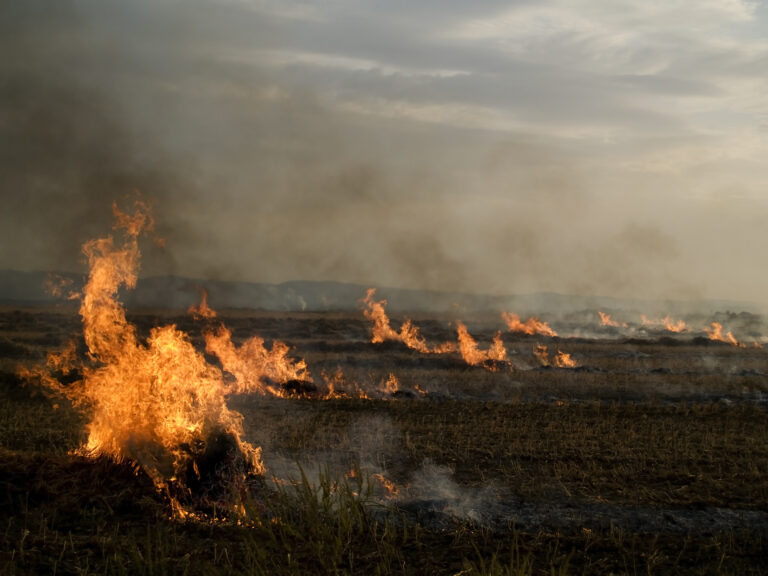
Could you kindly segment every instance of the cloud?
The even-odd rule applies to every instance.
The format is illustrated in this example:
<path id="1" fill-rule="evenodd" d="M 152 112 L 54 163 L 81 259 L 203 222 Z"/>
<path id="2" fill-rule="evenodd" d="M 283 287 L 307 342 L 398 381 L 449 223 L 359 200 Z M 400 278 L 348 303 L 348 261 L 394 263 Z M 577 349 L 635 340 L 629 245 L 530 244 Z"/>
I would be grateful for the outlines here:
<path id="1" fill-rule="evenodd" d="M 546 290 L 665 296 L 692 295 L 764 299 L 767 275 L 757 263 L 768 234 L 753 219 L 768 215 L 764 191 L 768 120 L 766 16 L 761 5 L 737 1 L 617 3 L 577 2 L 353 2 L 313 3 L 234 0 L 82 1 L 55 5 L 33 0 L 0 7 L 0 73 L 7 79 L 0 93 L 0 170 L 6 201 L 0 220 L 0 267 L 77 269 L 80 243 L 108 227 L 110 201 L 138 187 L 155 198 L 169 252 L 148 254 L 147 271 L 261 281 L 302 279 L 351 281 L 437 289 L 504 292 Z"/>

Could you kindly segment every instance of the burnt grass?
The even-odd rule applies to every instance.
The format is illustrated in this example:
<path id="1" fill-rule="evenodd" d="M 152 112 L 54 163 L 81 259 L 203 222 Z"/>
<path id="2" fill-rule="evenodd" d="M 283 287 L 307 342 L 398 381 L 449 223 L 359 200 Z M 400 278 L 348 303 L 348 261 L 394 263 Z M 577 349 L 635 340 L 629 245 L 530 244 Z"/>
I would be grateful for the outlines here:
<path id="1" fill-rule="evenodd" d="M 593 337 L 549 338 L 502 334 L 511 361 L 493 371 L 465 365 L 456 354 L 420 355 L 395 342 L 372 344 L 363 314 L 228 312 L 223 319 L 238 342 L 255 334 L 289 343 L 296 358 L 304 357 L 315 381 L 285 383 L 288 398 L 233 397 L 231 405 L 243 414 L 247 440 L 262 447 L 269 477 L 255 487 L 247 504 L 252 521 L 238 524 L 215 513 L 196 519 L 173 519 L 166 495 L 157 491 L 148 477 L 130 464 L 72 455 L 84 439 L 87 416 L 16 377 L 16 367 L 45 360 L 45 352 L 79 336 L 79 321 L 73 309 L 2 309 L 0 317 L 0 574 L 485 574 L 754 574 L 768 572 L 768 351 L 712 343 L 698 335 L 595 333 Z M 186 316 L 165 311 L 146 311 L 129 317 L 143 336 L 156 324 L 176 323 L 202 350 L 201 324 Z M 532 352 L 537 343 L 572 354 L 578 369 L 542 367 Z M 322 399 L 327 387 L 321 373 L 332 374 L 340 368 L 345 376 L 338 388 L 366 390 L 371 398 Z M 451 318 L 415 318 L 430 342 L 453 338 Z M 501 322 L 466 322 L 480 346 L 487 346 Z M 393 395 L 383 391 L 390 373 L 399 378 L 400 390 Z M 377 474 L 397 485 L 397 496 L 387 494 Z"/>

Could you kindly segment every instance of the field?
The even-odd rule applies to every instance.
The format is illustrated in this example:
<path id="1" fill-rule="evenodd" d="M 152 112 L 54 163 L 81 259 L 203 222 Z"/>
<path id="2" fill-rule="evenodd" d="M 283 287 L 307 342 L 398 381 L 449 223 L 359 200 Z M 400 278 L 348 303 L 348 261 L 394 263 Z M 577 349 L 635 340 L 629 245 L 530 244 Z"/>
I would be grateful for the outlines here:
<path id="1" fill-rule="evenodd" d="M 38 363 L 82 330 L 76 309 L 0 309 L 0 574 L 621 574 L 765 574 L 768 529 L 768 350 L 711 341 L 700 333 L 671 334 L 661 329 L 585 328 L 586 316 L 563 321 L 556 338 L 501 331 L 509 362 L 470 366 L 456 353 L 422 354 L 394 341 L 372 344 L 370 322 L 360 313 L 223 312 L 220 316 L 238 344 L 255 334 L 289 344 L 293 357 L 305 359 L 314 380 L 286 387 L 286 398 L 239 395 L 229 403 L 242 414 L 247 441 L 262 448 L 267 473 L 249 494 L 247 519 L 174 517 L 168 501 L 145 473 L 131 464 L 71 454 L 85 440 L 88 415 L 17 376 L 18 366 Z M 144 337 L 154 325 L 174 323 L 203 351 L 200 322 L 186 314 L 144 310 L 128 317 Z M 429 343 L 455 339 L 454 317 L 414 316 Z M 470 332 L 484 349 L 503 324 L 493 314 L 464 319 Z M 537 345 L 569 353 L 578 366 L 572 368 L 546 367 L 534 352 Z"/>

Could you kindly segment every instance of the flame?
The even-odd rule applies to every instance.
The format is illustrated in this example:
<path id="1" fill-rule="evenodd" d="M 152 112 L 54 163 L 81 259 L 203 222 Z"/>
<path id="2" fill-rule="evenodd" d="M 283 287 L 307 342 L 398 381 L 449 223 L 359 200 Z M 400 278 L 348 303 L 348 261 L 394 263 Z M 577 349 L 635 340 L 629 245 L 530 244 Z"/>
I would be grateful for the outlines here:
<path id="1" fill-rule="evenodd" d="M 47 274 L 46 278 L 43 283 L 43 287 L 48 293 L 57 298 L 63 297 L 69 300 L 75 300 L 81 297 L 80 293 L 72 289 L 74 283 L 72 279 L 52 272 Z"/>
<path id="2" fill-rule="evenodd" d="M 425 340 L 421 335 L 417 326 L 412 323 L 410 319 L 406 319 L 398 332 L 391 327 L 390 321 L 385 311 L 387 300 L 374 301 L 375 287 L 367 290 L 366 296 L 362 301 L 366 306 L 364 313 L 366 318 L 373 321 L 372 336 L 372 343 L 381 343 L 387 340 L 393 340 L 402 342 L 408 347 L 419 352 L 426 354 L 434 353 L 439 354 L 453 352 L 456 348 L 452 341 L 440 344 L 430 349 Z"/>
<path id="3" fill-rule="evenodd" d="M 501 331 L 497 332 L 494 337 L 491 346 L 488 351 L 479 350 L 477 343 L 474 339 L 468 332 L 465 325 L 459 321 L 457 323 L 457 330 L 459 345 L 459 350 L 464 361 L 471 366 L 492 362 L 505 362 L 507 358 L 507 352 L 501 340 Z"/>
<path id="4" fill-rule="evenodd" d="M 370 474 L 370 478 L 376 480 L 383 489 L 383 494 L 384 498 L 388 500 L 398 498 L 400 491 L 396 484 L 392 481 L 387 478 L 382 474 L 378 473 Z"/>
<path id="5" fill-rule="evenodd" d="M 746 347 L 738 341 L 730 331 L 723 335 L 723 328 L 721 324 L 717 322 L 712 322 L 712 330 L 705 328 L 704 330 L 709 336 L 710 340 L 726 342 L 738 347 Z"/>
<path id="6" fill-rule="evenodd" d="M 554 360 L 555 367 L 564 368 L 574 368 L 578 367 L 577 362 L 573 360 L 570 354 L 559 350 Z"/>
<path id="7" fill-rule="evenodd" d="M 622 323 L 620 324 L 612 319 L 610 314 L 605 313 L 601 311 L 597 311 L 600 317 L 601 322 L 601 326 L 612 327 L 627 327 L 627 323 Z"/>
<path id="8" fill-rule="evenodd" d="M 550 362 L 546 345 L 537 344 L 533 351 L 535 355 L 539 361 L 541 365 L 545 367 L 550 365 Z"/>
<path id="9" fill-rule="evenodd" d="M 87 440 L 78 453 L 136 462 L 154 481 L 157 487 L 182 496 L 191 492 L 190 485 L 210 486 L 206 482 L 222 479 L 225 492 L 210 497 L 227 505 L 234 514 L 238 513 L 247 475 L 264 473 L 260 449 L 243 440 L 242 415 L 228 408 L 226 399 L 233 393 L 254 392 L 283 395 L 278 383 L 291 379 L 309 379 L 304 361 L 290 361 L 287 346 L 276 341 L 268 351 L 260 337 L 251 338 L 238 348 L 232 343 L 230 332 L 222 325 L 204 332 L 208 352 L 215 354 L 232 378 L 225 378 L 221 368 L 208 363 L 204 355 L 195 348 L 187 335 L 173 325 L 154 327 L 145 343 L 138 339 L 135 327 L 127 321 L 124 308 L 116 298 L 120 286 L 135 287 L 140 259 L 138 236 L 152 230 L 154 222 L 148 205 L 138 197 L 131 213 L 123 212 L 113 205 L 114 231 L 122 236 L 119 242 L 111 235 L 86 242 L 83 247 L 90 269 L 80 309 L 88 358 L 78 361 L 73 342 L 62 352 L 49 354 L 46 365 L 26 371 L 24 375 L 65 396 L 90 415 Z M 74 371 L 82 378 L 66 386 L 58 378 L 59 374 Z M 214 317 L 204 300 L 196 310 L 201 317 Z M 181 516 L 183 507 L 172 498 L 173 506 Z M 201 470 L 207 463 L 211 470 Z"/>
<path id="10" fill-rule="evenodd" d="M 520 317 L 516 314 L 512 313 L 502 312 L 502 317 L 506 323 L 510 331 L 524 333 L 530 335 L 540 335 L 552 337 L 556 337 L 557 333 L 549 326 L 547 322 L 543 322 L 533 317 L 524 322 L 520 322 Z"/>
<path id="11" fill-rule="evenodd" d="M 337 367 L 336 372 L 330 373 L 321 370 L 321 377 L 326 385 L 327 391 L 324 397 L 325 400 L 343 398 L 352 398 L 368 399 L 368 395 L 360 388 L 357 382 L 352 383 L 354 390 L 350 391 L 346 384 L 344 375 L 341 368 Z"/>
<path id="12" fill-rule="evenodd" d="M 188 313 L 197 319 L 212 319 L 216 317 L 216 312 L 208 306 L 208 291 L 200 287 L 201 297 L 201 302 L 198 306 L 193 305 L 188 309 Z"/>
<path id="13" fill-rule="evenodd" d="M 368 307 L 363 311 L 366 318 L 373 321 L 372 338 L 372 343 L 381 343 L 387 340 L 394 340 L 403 342 L 408 347 L 423 353 L 429 353 L 430 351 L 424 340 L 421 336 L 417 327 L 408 319 L 402 324 L 400 333 L 391 328 L 389 319 L 385 309 L 387 300 L 376 301 L 372 300 L 376 290 L 372 288 L 367 291 L 363 303 Z"/>
<path id="14" fill-rule="evenodd" d="M 578 367 L 578 363 L 572 359 L 571 355 L 558 349 L 557 353 L 551 362 L 549 356 L 547 346 L 539 344 L 537 344 L 533 350 L 534 354 L 537 358 L 542 366 L 546 367 L 554 364 L 555 367 L 562 368 L 574 368 Z"/>
<path id="15" fill-rule="evenodd" d="M 312 379 L 303 360 L 295 361 L 288 357 L 290 349 L 286 344 L 278 341 L 273 342 L 271 349 L 267 349 L 261 336 L 253 336 L 238 347 L 231 341 L 231 331 L 222 324 L 217 327 L 204 332 L 207 352 L 215 355 L 221 363 L 224 370 L 234 376 L 235 381 L 232 385 L 234 393 L 256 393 L 284 397 L 291 395 L 280 385 L 293 381 L 311 383 Z"/>
<path id="16" fill-rule="evenodd" d="M 684 320 L 680 320 L 674 323 L 669 316 L 666 316 L 662 321 L 666 330 L 675 333 L 679 333 L 687 330 L 687 326 Z"/>
<path id="17" fill-rule="evenodd" d="M 398 379 L 393 373 L 389 373 L 388 378 L 384 384 L 384 389 L 385 393 L 389 395 L 393 395 L 400 390 L 400 384 Z"/>
<path id="18" fill-rule="evenodd" d="M 642 326 L 654 326 L 663 325 L 668 332 L 679 333 L 686 331 L 688 327 L 684 320 L 673 321 L 669 315 L 666 316 L 659 321 L 650 321 L 645 315 L 641 315 Z"/>

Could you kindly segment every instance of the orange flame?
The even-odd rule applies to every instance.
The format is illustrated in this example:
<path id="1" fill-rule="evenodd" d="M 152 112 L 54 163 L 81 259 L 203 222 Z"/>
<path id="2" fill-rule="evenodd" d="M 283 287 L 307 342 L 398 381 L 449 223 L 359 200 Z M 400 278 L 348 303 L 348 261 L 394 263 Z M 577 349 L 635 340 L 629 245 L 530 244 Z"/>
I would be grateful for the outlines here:
<path id="1" fill-rule="evenodd" d="M 506 323 L 510 331 L 515 332 L 519 332 L 530 335 L 540 335 L 552 337 L 556 337 L 557 333 L 549 326 L 547 322 L 543 322 L 533 317 L 524 322 L 520 322 L 520 318 L 517 314 L 511 313 L 503 312 L 502 317 Z"/>
<path id="2" fill-rule="evenodd" d="M 323 399 L 353 398 L 368 399 L 368 395 L 360 388 L 357 382 L 352 383 L 353 390 L 349 390 L 342 370 L 339 366 L 334 373 L 321 372 L 321 377 L 326 385 L 327 391 Z"/>
<path id="3" fill-rule="evenodd" d="M 223 326 L 205 333 L 208 350 L 218 356 L 223 366 L 234 378 L 225 378 L 221 369 L 208 363 L 186 334 L 172 325 L 153 328 L 145 344 L 138 339 L 135 327 L 126 320 L 125 310 L 116 297 L 121 284 L 131 289 L 136 285 L 140 254 L 138 244 L 139 235 L 152 229 L 153 221 L 148 205 L 140 198 L 135 200 L 132 213 L 122 212 L 114 205 L 115 231 L 122 233 L 122 242 L 116 242 L 111 235 L 89 241 L 83 247 L 90 269 L 80 308 L 88 357 L 78 362 L 73 343 L 61 354 L 50 354 L 47 365 L 26 371 L 24 375 L 71 399 L 74 404 L 90 413 L 87 440 L 80 453 L 133 461 L 143 468 L 159 488 L 176 487 L 178 495 L 189 492 L 185 484 L 192 474 L 201 477 L 197 459 L 205 456 L 206 442 L 211 439 L 225 443 L 236 451 L 229 470 L 216 469 L 215 474 L 224 474 L 231 485 L 231 493 L 224 495 L 234 512 L 243 508 L 235 501 L 241 498 L 246 474 L 264 474 L 260 449 L 243 440 L 242 415 L 228 408 L 226 401 L 229 395 L 241 392 L 281 393 L 275 384 L 290 378 L 308 378 L 304 361 L 294 362 L 287 358 L 288 346 L 276 342 L 268 352 L 259 337 L 253 337 L 238 348 L 232 344 L 229 331 Z M 78 369 L 82 379 L 65 386 L 57 379 L 58 373 Z M 174 502 L 178 514 L 185 514 Z"/>
<path id="4" fill-rule="evenodd" d="M 373 299 L 375 292 L 374 287 L 367 290 L 366 296 L 362 301 L 366 306 L 364 313 L 366 318 L 373 321 L 372 336 L 372 343 L 381 343 L 387 340 L 400 341 L 413 350 L 426 354 L 434 353 L 441 354 L 455 351 L 455 345 L 451 342 L 440 344 L 430 349 L 425 340 L 419 331 L 418 327 L 413 324 L 410 319 L 406 319 L 398 332 L 391 327 L 390 321 L 385 311 L 387 300 L 376 301 Z"/>
<path id="5" fill-rule="evenodd" d="M 398 498 L 400 490 L 395 483 L 387 478 L 382 474 L 378 473 L 370 474 L 370 478 L 376 480 L 383 489 L 383 494 L 384 498 L 388 500 Z"/>
<path id="6" fill-rule="evenodd" d="M 661 321 L 650 321 L 645 315 L 641 315 L 642 326 L 652 326 L 663 325 L 668 332 L 679 333 L 686 331 L 688 327 L 684 320 L 673 321 L 669 315 L 665 316 Z"/>
<path id="7" fill-rule="evenodd" d="M 601 311 L 597 311 L 600 317 L 601 322 L 601 326 L 612 327 L 627 327 L 627 323 L 619 323 L 613 320 L 610 314 L 605 313 Z"/>
<path id="8" fill-rule="evenodd" d="M 724 336 L 723 333 L 723 328 L 721 324 L 717 322 L 712 322 L 712 329 L 703 329 L 709 336 L 710 340 L 726 342 L 738 347 L 744 347 L 744 345 L 739 342 L 729 330 Z"/>
<path id="9" fill-rule="evenodd" d="M 679 333 L 687 330 L 687 326 L 684 320 L 680 320 L 674 323 L 669 316 L 666 316 L 662 321 L 667 331 L 675 333 Z"/>
<path id="10" fill-rule="evenodd" d="M 534 354 L 537 358 L 542 366 L 546 367 L 551 365 L 553 363 L 555 367 L 562 368 L 574 368 L 578 367 L 578 363 L 572 359 L 571 355 L 558 349 L 557 353 L 551 362 L 549 356 L 547 346 L 539 344 L 538 343 L 534 349 Z"/>
<path id="11" fill-rule="evenodd" d="M 48 293 L 57 298 L 64 297 L 69 300 L 74 300 L 80 298 L 80 293 L 72 289 L 74 283 L 72 279 L 71 279 L 52 272 L 47 275 L 45 280 L 43 283 L 43 287 Z"/>
<path id="12" fill-rule="evenodd" d="M 385 393 L 389 395 L 393 395 L 400 390 L 400 384 L 398 379 L 393 373 L 389 373 L 388 378 L 384 384 L 384 389 Z"/>
<path id="13" fill-rule="evenodd" d="M 198 306 L 193 305 L 188 309 L 188 313 L 197 319 L 212 319 L 216 317 L 216 312 L 208 306 L 208 291 L 200 287 L 201 297 L 201 302 Z"/>
<path id="14" fill-rule="evenodd" d="M 572 359 L 571 355 L 560 350 L 558 352 L 554 359 L 554 363 L 556 367 L 565 368 L 574 368 L 578 367 L 578 363 Z"/>
<path id="15" fill-rule="evenodd" d="M 459 350 L 463 359 L 469 365 L 477 365 L 490 362 L 505 362 L 507 358 L 507 353 L 502 341 L 500 331 L 495 334 L 491 346 L 488 351 L 479 350 L 477 343 L 474 339 L 468 332 L 465 325 L 459 321 L 457 323 L 457 330 L 459 345 Z"/>
<path id="16" fill-rule="evenodd" d="M 541 365 L 545 367 L 550 365 L 550 362 L 546 345 L 537 344 L 533 351 L 535 355 L 539 361 Z"/>
<path id="17" fill-rule="evenodd" d="M 418 328 L 408 319 L 403 323 L 399 333 L 391 328 L 389 319 L 385 309 L 387 300 L 376 301 L 372 300 L 376 290 L 372 288 L 367 291 L 363 303 L 368 307 L 363 311 L 366 318 L 373 321 L 372 338 L 372 343 L 381 343 L 387 340 L 394 340 L 403 342 L 408 347 L 423 353 L 429 353 L 430 351 L 423 338 L 419 333 Z"/>
<path id="18" fill-rule="evenodd" d="M 223 324 L 215 329 L 205 331 L 206 350 L 218 358 L 224 370 L 236 378 L 232 386 L 234 393 L 255 393 L 284 397 L 290 395 L 279 385 L 292 381 L 311 383 L 312 379 L 303 360 L 294 361 L 288 357 L 290 349 L 286 344 L 278 341 L 273 342 L 272 347 L 268 351 L 261 336 L 253 336 L 238 347 L 233 344 L 230 331 Z"/>

